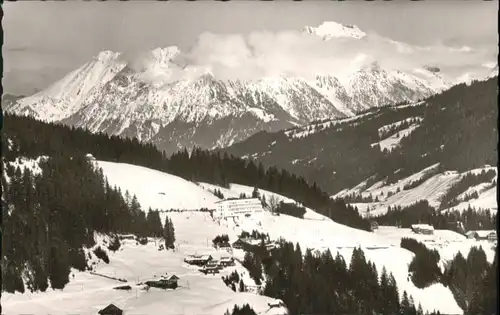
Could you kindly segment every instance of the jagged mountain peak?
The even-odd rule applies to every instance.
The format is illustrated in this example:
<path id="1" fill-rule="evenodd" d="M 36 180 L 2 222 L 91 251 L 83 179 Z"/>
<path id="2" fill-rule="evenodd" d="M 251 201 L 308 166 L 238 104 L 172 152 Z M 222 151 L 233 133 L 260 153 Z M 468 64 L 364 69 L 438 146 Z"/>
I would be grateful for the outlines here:
<path id="1" fill-rule="evenodd" d="M 93 58 L 94 61 L 106 62 L 110 62 L 116 60 L 121 54 L 121 53 L 108 50 L 105 50 L 100 52 L 95 56 Z"/>
<path id="2" fill-rule="evenodd" d="M 336 22 L 330 21 L 325 21 L 317 27 L 305 26 L 304 31 L 310 34 L 314 34 L 321 37 L 325 40 L 336 38 L 350 38 L 359 39 L 364 38 L 367 34 L 354 25 L 350 25 L 342 24 Z"/>
<path id="3" fill-rule="evenodd" d="M 18 114 L 31 115 L 46 121 L 57 121 L 101 132 L 138 138 L 145 141 L 153 141 L 157 138 L 167 139 L 160 134 L 169 130 L 186 128 L 191 131 L 185 135 L 186 142 L 178 142 L 177 146 L 200 144 L 191 142 L 197 130 L 213 128 L 210 135 L 203 139 L 204 147 L 211 148 L 217 144 L 241 141 L 251 133 L 263 130 L 270 131 L 298 124 L 306 124 L 313 121 L 351 116 L 368 108 L 409 100 L 416 100 L 428 95 L 430 90 L 425 84 L 404 73 L 392 72 L 375 63 L 361 69 L 353 69 L 351 80 L 346 81 L 347 73 L 335 73 L 306 78 L 287 75 L 277 75 L 246 80 L 236 78 L 230 79 L 217 76 L 210 67 L 205 67 L 183 64 L 183 54 L 176 45 L 140 53 L 132 54 L 103 51 L 96 55 L 92 60 L 69 74 L 46 90 L 21 100 L 7 109 Z M 347 36 L 359 37 L 358 27 L 341 25 L 335 22 L 322 24 L 318 30 L 339 29 Z M 273 120 L 275 127 L 263 128 L 262 124 Z M 217 124 L 230 128 L 222 131 Z M 238 122 L 237 117 L 244 117 L 244 121 Z M 170 134 L 169 141 L 176 141 Z"/>

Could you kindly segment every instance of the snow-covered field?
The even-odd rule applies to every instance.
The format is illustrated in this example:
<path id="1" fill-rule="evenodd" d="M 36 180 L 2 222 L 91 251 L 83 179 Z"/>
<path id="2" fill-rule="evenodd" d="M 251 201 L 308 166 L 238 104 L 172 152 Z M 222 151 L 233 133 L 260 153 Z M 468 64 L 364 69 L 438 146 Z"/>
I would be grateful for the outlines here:
<path id="1" fill-rule="evenodd" d="M 412 258 L 412 253 L 398 246 L 402 236 L 418 237 L 405 229 L 382 228 L 374 233 L 359 230 L 338 224 L 308 208 L 305 220 L 284 215 L 274 216 L 267 211 L 239 221 L 239 227 L 232 222 L 214 222 L 208 213 L 192 211 L 167 213 L 175 225 L 178 248 L 175 252 L 158 251 L 158 244 L 138 245 L 133 241 L 125 241 L 120 250 L 110 254 L 110 264 L 98 263 L 96 272 L 110 276 L 127 279 L 133 289 L 129 291 L 115 290 L 111 288 L 124 284 L 84 272 L 75 272 L 75 276 L 64 290 L 32 294 L 2 294 L 2 306 L 5 314 L 31 313 L 36 314 L 95 314 L 97 310 L 113 302 L 130 314 L 157 314 L 160 309 L 162 314 L 221 314 L 236 304 L 250 303 L 257 313 L 284 314 L 284 309 L 269 309 L 268 305 L 273 299 L 251 293 L 234 292 L 223 283 L 220 275 L 213 276 L 201 274 L 182 261 L 187 254 L 211 254 L 216 258 L 226 254 L 211 248 L 211 240 L 217 235 L 226 233 L 232 242 L 242 230 L 252 231 L 253 229 L 268 233 L 272 239 L 282 238 L 300 244 L 303 250 L 307 247 L 318 250 L 330 248 L 333 254 L 340 252 L 349 264 L 353 248 L 360 246 L 364 251 L 367 258 L 375 263 L 379 272 L 384 265 L 395 277 L 401 293 L 405 290 L 427 311 L 436 309 L 447 314 L 462 314 L 450 291 L 438 283 L 423 290 L 416 288 L 408 279 L 408 265 Z M 192 183 L 181 178 L 142 167 L 132 165 L 97 161 L 110 183 L 136 196 L 145 210 L 149 207 L 161 209 L 185 209 L 214 208 L 214 202 L 220 200 L 210 192 L 219 188 L 225 197 L 236 197 L 243 193 L 250 195 L 255 188 L 234 184 L 228 189 L 204 183 Z M 450 231 L 436 231 L 436 235 L 425 243 L 438 247 L 444 259 L 450 259 L 460 250 L 465 256 L 473 243 Z M 165 291 L 152 288 L 148 291 L 142 290 L 134 284 L 166 273 L 180 276 L 179 289 Z M 291 200 L 264 190 L 259 190 L 268 200 L 273 195 L 282 200 Z M 243 254 L 235 250 L 236 257 L 241 259 Z M 245 276 L 245 283 L 252 282 Z M 241 271 L 242 267 L 238 265 L 237 269 Z M 232 269 L 223 272 L 229 274 Z"/>

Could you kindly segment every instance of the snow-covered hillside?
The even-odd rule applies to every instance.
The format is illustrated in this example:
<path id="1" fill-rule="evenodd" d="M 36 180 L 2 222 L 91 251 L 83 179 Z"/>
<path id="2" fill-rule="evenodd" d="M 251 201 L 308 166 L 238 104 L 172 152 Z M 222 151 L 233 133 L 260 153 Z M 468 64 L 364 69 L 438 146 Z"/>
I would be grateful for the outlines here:
<path id="1" fill-rule="evenodd" d="M 364 251 L 367 258 L 374 262 L 380 271 L 384 265 L 394 275 L 401 293 L 404 289 L 414 297 L 416 303 L 421 303 L 424 310 L 438 309 L 443 313 L 462 314 L 449 290 L 437 283 L 425 289 L 417 289 L 408 279 L 408 265 L 414 254 L 399 247 L 397 238 L 407 235 L 408 231 L 397 229 L 386 232 L 371 233 L 343 226 L 308 209 L 304 220 L 284 215 L 274 216 L 267 212 L 240 221 L 238 226 L 229 222 L 215 222 L 208 213 L 196 211 L 167 212 L 175 225 L 178 250 L 174 252 L 158 251 L 154 242 L 144 246 L 136 245 L 135 241 L 125 241 L 120 250 L 109 254 L 111 261 L 109 265 L 99 262 L 95 272 L 109 276 L 126 279 L 133 288 L 129 291 L 112 290 L 121 283 L 86 273 L 74 272 L 75 276 L 64 290 L 33 294 L 2 294 L 2 305 L 6 313 L 30 312 L 60 314 L 75 312 L 82 314 L 92 314 L 109 303 L 115 303 L 131 313 L 154 314 L 159 308 L 170 314 L 220 314 L 235 304 L 250 303 L 257 312 L 270 314 L 267 303 L 273 299 L 249 293 L 234 292 L 226 286 L 218 276 L 206 276 L 192 269 L 182 262 L 185 255 L 210 253 L 215 256 L 228 255 L 211 248 L 211 239 L 225 232 L 233 241 L 242 230 L 251 231 L 255 229 L 269 234 L 272 239 L 282 238 L 316 250 L 331 249 L 332 253 L 340 252 L 349 263 L 353 248 L 360 246 Z M 254 188 L 233 184 L 228 189 L 204 183 L 193 183 L 174 176 L 134 165 L 97 161 L 97 165 L 101 167 L 110 184 L 136 195 L 143 208 L 152 207 L 162 210 L 177 209 L 193 210 L 202 207 L 213 209 L 217 198 L 210 192 L 217 188 L 227 197 L 239 196 L 242 192 L 250 196 Z M 174 273 L 180 277 L 180 288 L 174 291 L 142 290 L 134 284 L 165 273 Z M 445 231 L 436 234 L 447 259 L 460 250 L 464 253 L 472 246 L 454 233 Z M 290 201 L 290 199 L 262 190 L 258 191 L 269 199 L 273 194 L 280 200 Z M 283 314 L 283 310 L 275 309 L 273 314 Z"/>
<path id="2" fill-rule="evenodd" d="M 380 215 L 386 213 L 388 206 L 408 206 L 420 200 L 427 200 L 432 207 L 439 208 L 441 203 L 442 198 L 453 185 L 457 183 L 469 173 L 477 173 L 482 171 L 495 170 L 496 168 L 487 166 L 483 168 L 461 173 L 450 171 L 439 173 L 438 171 L 439 162 L 414 174 L 391 184 L 387 184 L 385 180 L 383 180 L 372 183 L 367 179 L 351 189 L 347 189 L 340 192 L 333 196 L 333 198 L 340 198 L 354 194 L 363 197 L 371 197 L 377 200 L 372 202 L 352 203 L 364 215 Z M 463 201 L 457 205 L 445 210 L 462 210 L 466 209 L 470 206 L 477 209 L 489 209 L 495 211 L 497 210 L 496 192 L 496 185 L 492 182 L 488 182 L 472 187 L 458 196 L 458 200 L 463 200 L 465 195 L 474 192 L 478 192 L 478 197 Z M 415 183 L 420 183 L 417 185 L 411 185 Z"/>
<path id="3" fill-rule="evenodd" d="M 269 309 L 268 303 L 276 303 L 276 300 L 267 297 L 246 292 L 234 292 L 222 282 L 220 276 L 229 274 L 234 270 L 242 274 L 246 271 L 240 264 L 227 268 L 218 275 L 204 275 L 183 262 L 186 254 L 203 253 L 212 254 L 215 259 L 229 255 L 207 247 L 205 239 L 223 231 L 221 227 L 217 226 L 201 213 L 190 216 L 183 214 L 170 214 L 178 231 L 178 251 L 158 251 L 159 240 L 150 239 L 148 245 L 140 245 L 134 240 L 123 240 L 120 249 L 116 252 L 107 251 L 111 261 L 108 265 L 101 261 L 95 266 L 95 273 L 72 271 L 73 277 L 68 285 L 62 290 L 49 291 L 44 293 L 2 294 L 2 307 L 5 314 L 70 314 L 93 315 L 110 303 L 117 305 L 128 314 L 157 314 L 161 310 L 161 314 L 221 314 L 237 305 L 250 304 L 256 312 L 277 315 L 286 314 L 286 310 L 282 308 Z M 152 288 L 146 291 L 139 283 L 157 278 L 166 274 L 180 277 L 177 290 L 164 290 Z M 98 236 L 98 246 L 105 247 L 107 237 Z M 112 288 L 130 284 L 131 290 L 117 290 Z M 124 283 L 100 276 L 101 275 L 128 280 Z"/>

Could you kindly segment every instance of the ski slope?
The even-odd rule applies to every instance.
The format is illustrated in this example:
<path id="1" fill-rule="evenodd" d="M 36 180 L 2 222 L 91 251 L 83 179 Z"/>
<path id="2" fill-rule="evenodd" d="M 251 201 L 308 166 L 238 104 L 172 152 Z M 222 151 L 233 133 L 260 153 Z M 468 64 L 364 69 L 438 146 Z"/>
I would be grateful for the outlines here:
<path id="1" fill-rule="evenodd" d="M 299 243 L 302 249 L 309 248 L 320 251 L 330 249 L 334 256 L 338 251 L 349 264 L 354 247 L 361 247 L 368 259 L 374 262 L 380 272 L 384 266 L 394 274 L 401 294 L 405 290 L 414 297 L 416 304 L 420 303 L 424 311 L 438 310 L 448 314 L 462 314 L 450 291 L 439 283 L 424 289 L 418 289 L 408 279 L 408 266 L 414 254 L 399 247 L 396 235 L 405 235 L 399 230 L 392 233 L 374 233 L 358 230 L 335 222 L 308 208 L 304 220 L 286 215 L 274 216 L 267 211 L 249 218 L 243 218 L 238 222 L 214 221 L 206 211 L 161 212 L 162 221 L 167 214 L 172 220 L 176 231 L 177 251 L 158 251 L 159 242 L 141 246 L 133 241 L 124 241 L 120 250 L 110 254 L 110 265 L 99 261 L 94 272 L 128 280 L 133 290 L 121 291 L 111 288 L 124 284 L 84 272 L 75 272 L 75 276 L 64 290 L 32 294 L 2 294 L 2 305 L 5 314 L 33 313 L 54 314 L 94 314 L 109 303 L 114 303 L 130 314 L 157 314 L 160 309 L 163 314 L 222 314 L 235 305 L 251 304 L 258 314 L 287 314 L 285 309 L 269 309 L 267 304 L 275 300 L 252 293 L 234 292 L 224 284 L 219 275 L 213 276 L 204 275 L 182 262 L 187 254 L 211 254 L 216 258 L 229 254 L 212 248 L 211 239 L 220 234 L 227 234 L 233 242 L 243 229 L 250 232 L 255 229 L 269 234 L 272 239 L 284 238 L 289 241 Z M 148 208 L 194 210 L 201 208 L 213 209 L 218 198 L 212 194 L 213 189 L 218 189 L 227 197 L 236 197 L 243 193 L 251 195 L 254 187 L 232 184 L 228 188 L 202 183 L 193 183 L 175 176 L 135 165 L 96 161 L 96 165 L 101 167 L 110 184 L 136 195 L 144 211 Z M 150 279 L 165 273 L 178 275 L 181 279 L 179 283 L 181 287 L 174 291 L 163 291 L 152 288 L 148 291 L 141 290 L 135 283 Z M 293 201 L 288 198 L 263 190 L 258 191 L 268 199 L 273 195 L 280 200 Z M 448 249 L 447 257 L 451 257 L 466 245 Z M 235 250 L 236 259 L 242 254 Z M 99 243 L 105 242 L 102 235 Z M 241 273 L 242 267 L 235 266 Z M 231 267 L 225 273 L 232 272 Z"/>

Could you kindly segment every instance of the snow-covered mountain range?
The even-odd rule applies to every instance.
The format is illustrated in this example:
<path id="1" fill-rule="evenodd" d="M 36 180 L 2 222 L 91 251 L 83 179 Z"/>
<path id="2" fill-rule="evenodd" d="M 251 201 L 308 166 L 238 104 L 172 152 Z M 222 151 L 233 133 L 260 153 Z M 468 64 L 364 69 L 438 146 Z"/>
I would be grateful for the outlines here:
<path id="1" fill-rule="evenodd" d="M 119 52 L 104 51 L 45 90 L 6 106 L 6 110 L 17 114 L 30 115 L 45 121 L 58 122 L 87 128 L 93 132 L 105 132 L 114 135 L 136 137 L 142 141 L 150 141 L 169 152 L 195 145 L 206 148 L 224 147 L 245 139 L 256 132 L 264 130 L 271 132 L 324 119 L 349 117 L 373 107 L 421 99 L 429 96 L 449 86 L 436 72 L 424 66 L 411 73 L 382 67 L 376 63 L 356 69 L 349 74 L 338 77 L 335 72 L 330 75 L 318 75 L 313 80 L 292 76 L 265 77 L 254 80 L 231 80 L 216 77 L 210 70 L 190 65 L 181 66 L 177 60 L 183 54 L 176 46 L 156 49 L 143 56 L 131 60 Z M 337 40 L 343 38 L 363 40 L 368 36 L 355 26 L 347 26 L 332 22 L 327 22 L 316 28 L 306 27 L 303 32 L 319 36 L 326 40 Z"/>

